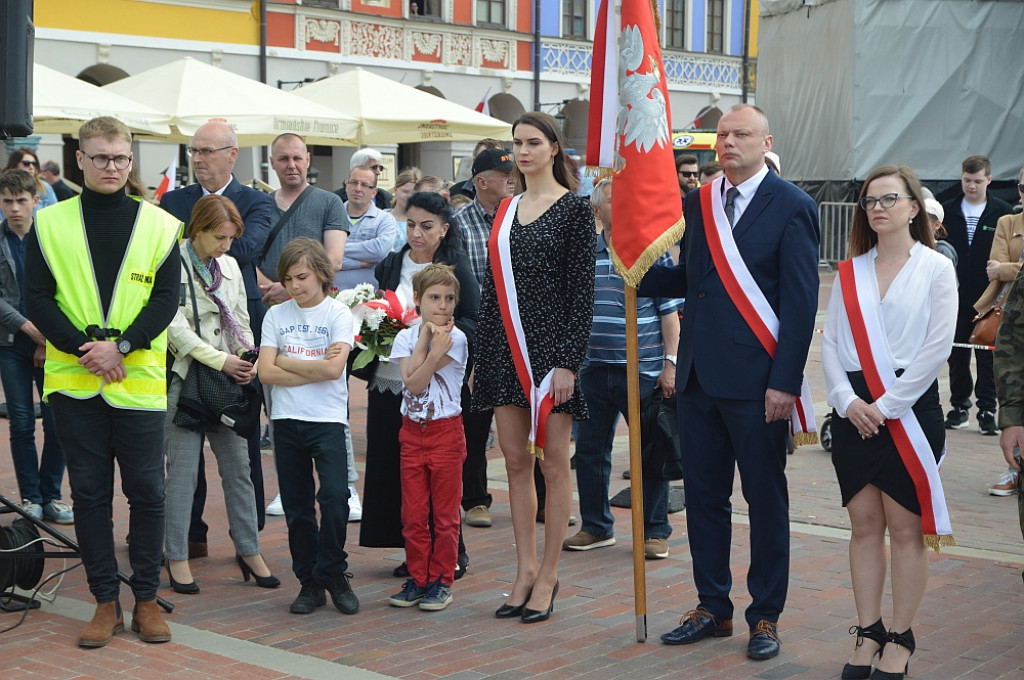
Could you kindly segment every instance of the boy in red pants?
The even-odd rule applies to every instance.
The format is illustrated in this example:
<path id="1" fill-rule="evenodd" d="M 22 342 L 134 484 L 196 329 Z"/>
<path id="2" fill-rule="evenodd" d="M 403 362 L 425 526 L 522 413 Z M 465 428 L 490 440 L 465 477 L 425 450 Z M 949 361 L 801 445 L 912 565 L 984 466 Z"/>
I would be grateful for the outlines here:
<path id="1" fill-rule="evenodd" d="M 388 602 L 393 606 L 410 607 L 418 604 L 421 610 L 434 611 L 445 609 L 452 601 L 451 591 L 457 559 L 460 518 L 462 467 L 467 453 L 461 413 L 461 392 L 468 356 L 468 345 L 466 335 L 453 325 L 453 315 L 458 301 L 459 284 L 451 266 L 432 263 L 412 277 L 413 298 L 421 319 L 421 324 L 400 331 L 393 344 L 391 360 L 399 362 L 404 383 L 402 411 L 403 424 L 399 437 L 401 449 L 402 517 L 406 556 L 410 576 L 400 592 L 390 597 Z"/>

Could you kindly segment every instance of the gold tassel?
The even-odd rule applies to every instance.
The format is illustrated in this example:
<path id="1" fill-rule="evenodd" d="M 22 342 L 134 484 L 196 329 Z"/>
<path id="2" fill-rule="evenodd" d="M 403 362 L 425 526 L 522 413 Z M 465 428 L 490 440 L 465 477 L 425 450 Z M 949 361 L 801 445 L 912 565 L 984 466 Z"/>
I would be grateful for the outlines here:
<path id="1" fill-rule="evenodd" d="M 544 452 L 543 448 L 536 445 L 535 443 L 528 441 L 527 445 L 528 453 L 537 457 L 538 460 L 544 460 Z"/>
<path id="2" fill-rule="evenodd" d="M 926 549 L 933 549 L 937 554 L 941 552 L 940 547 L 953 547 L 957 545 L 953 534 L 948 535 L 927 535 L 923 536 Z"/>
<path id="3" fill-rule="evenodd" d="M 617 272 L 629 286 L 638 287 L 644 276 L 654 263 L 673 245 L 681 239 L 685 231 L 685 219 L 681 216 L 678 221 L 645 249 L 631 268 L 627 268 L 615 252 L 613 244 L 608 242 L 609 248 L 613 263 Z"/>
<path id="4" fill-rule="evenodd" d="M 819 441 L 818 433 L 814 432 L 798 432 L 793 435 L 793 441 L 794 447 L 817 444 Z"/>

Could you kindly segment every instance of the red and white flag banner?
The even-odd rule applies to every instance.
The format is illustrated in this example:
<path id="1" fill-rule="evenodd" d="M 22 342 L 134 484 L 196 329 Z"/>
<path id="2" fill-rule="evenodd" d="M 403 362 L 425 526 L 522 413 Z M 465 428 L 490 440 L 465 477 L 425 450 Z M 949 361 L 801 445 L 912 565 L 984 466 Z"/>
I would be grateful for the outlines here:
<path id="1" fill-rule="evenodd" d="M 870 254 L 865 254 L 840 263 L 838 268 L 844 303 L 862 371 L 873 401 L 877 401 L 896 380 L 895 372 L 886 350 L 887 344 L 879 311 L 877 291 L 872 283 Z M 911 477 L 921 509 L 922 530 L 926 545 L 938 551 L 941 546 L 956 546 L 939 474 L 939 468 L 930 445 L 913 411 L 909 410 L 900 419 L 887 419 L 886 423 L 903 463 Z"/>
<path id="2" fill-rule="evenodd" d="M 724 178 L 719 178 L 699 189 L 702 219 L 706 238 L 715 268 L 731 300 L 768 354 L 774 358 L 778 341 L 779 319 L 742 258 L 736 243 L 722 203 L 722 191 Z M 818 442 L 813 404 L 808 381 L 805 375 L 802 380 L 801 391 L 794 404 L 790 424 L 795 446 Z"/>
<path id="3" fill-rule="evenodd" d="M 604 0 L 599 10 L 592 61 L 592 82 L 587 154 L 588 165 L 613 168 L 612 212 L 615 229 L 614 242 L 609 244 L 614 265 L 627 284 L 636 286 L 653 263 L 681 237 L 684 226 L 680 201 L 668 200 L 679 193 L 671 142 L 669 98 L 651 0 Z M 653 198 L 637 202 L 637 196 Z"/>
<path id="4" fill-rule="evenodd" d="M 165 171 L 155 192 L 155 198 L 158 203 L 164 194 L 168 191 L 175 189 L 177 164 L 177 160 L 175 157 Z"/>

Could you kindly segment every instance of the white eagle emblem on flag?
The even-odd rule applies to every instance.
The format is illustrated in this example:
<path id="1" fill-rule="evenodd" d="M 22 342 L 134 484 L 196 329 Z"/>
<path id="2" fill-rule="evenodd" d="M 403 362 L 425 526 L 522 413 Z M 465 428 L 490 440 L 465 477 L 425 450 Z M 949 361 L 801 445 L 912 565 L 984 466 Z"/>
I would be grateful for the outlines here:
<path id="1" fill-rule="evenodd" d="M 654 148 L 655 144 L 664 145 L 671 139 L 666 112 L 666 101 L 659 87 L 661 76 L 658 62 L 647 54 L 641 31 L 637 25 L 623 27 L 620 40 L 618 133 L 621 137 L 619 142 L 624 145 L 636 144 L 638 150 L 645 153 Z M 649 73 L 636 73 L 646 57 L 650 62 L 651 68 Z M 617 170 L 624 166 L 624 160 L 616 150 Z"/>

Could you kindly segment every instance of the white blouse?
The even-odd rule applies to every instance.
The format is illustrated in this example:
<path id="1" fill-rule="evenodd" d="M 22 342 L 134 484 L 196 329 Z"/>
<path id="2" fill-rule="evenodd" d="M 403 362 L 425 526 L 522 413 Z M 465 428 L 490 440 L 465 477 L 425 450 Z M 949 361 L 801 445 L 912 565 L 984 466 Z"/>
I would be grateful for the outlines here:
<path id="1" fill-rule="evenodd" d="M 950 260 L 919 242 L 910 249 L 910 257 L 895 277 L 880 304 L 882 322 L 887 342 L 885 349 L 893 366 L 904 371 L 876 404 L 886 419 L 900 418 L 911 408 L 937 377 L 951 350 L 958 309 L 958 297 L 955 272 Z M 822 360 L 828 391 L 828 403 L 844 418 L 849 407 L 857 397 L 848 379 L 847 372 L 861 371 L 861 367 L 844 304 L 839 276 L 834 281 L 825 322 L 822 349 Z M 878 285 L 874 262 L 878 255 L 876 246 L 868 253 L 871 259 L 868 298 L 879 300 Z"/>

